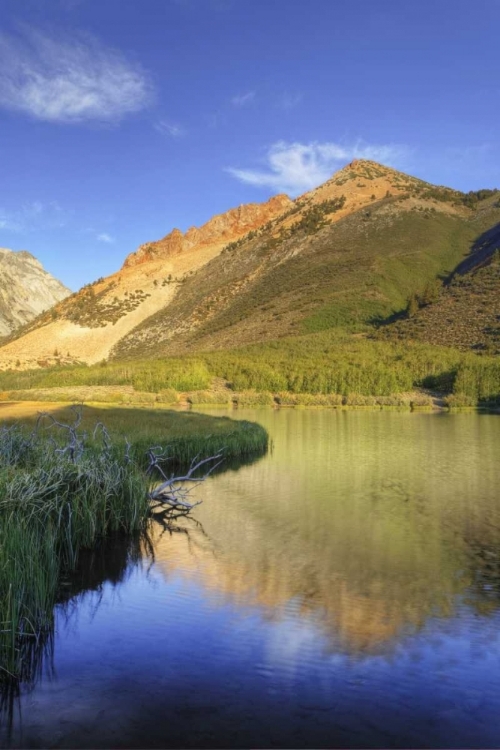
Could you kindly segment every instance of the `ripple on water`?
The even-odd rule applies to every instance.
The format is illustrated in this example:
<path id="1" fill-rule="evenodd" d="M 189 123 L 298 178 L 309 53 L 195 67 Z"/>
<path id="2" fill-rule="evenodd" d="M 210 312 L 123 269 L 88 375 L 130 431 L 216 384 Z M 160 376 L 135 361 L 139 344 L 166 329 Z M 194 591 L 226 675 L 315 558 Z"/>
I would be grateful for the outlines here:
<path id="1" fill-rule="evenodd" d="M 95 591 L 85 591 L 58 609 L 53 676 L 46 674 L 30 692 L 24 691 L 16 710 L 10 744 L 37 747 L 351 746 L 500 746 L 500 524 L 498 455 L 500 419 L 474 415 L 446 416 L 306 410 L 240 412 L 237 416 L 260 420 L 271 431 L 275 450 L 262 461 L 213 478 L 203 486 L 203 503 L 181 532 L 161 535 L 160 527 L 153 531 L 154 562 L 146 553 L 141 565 L 131 566 L 113 583 L 105 577 Z"/>

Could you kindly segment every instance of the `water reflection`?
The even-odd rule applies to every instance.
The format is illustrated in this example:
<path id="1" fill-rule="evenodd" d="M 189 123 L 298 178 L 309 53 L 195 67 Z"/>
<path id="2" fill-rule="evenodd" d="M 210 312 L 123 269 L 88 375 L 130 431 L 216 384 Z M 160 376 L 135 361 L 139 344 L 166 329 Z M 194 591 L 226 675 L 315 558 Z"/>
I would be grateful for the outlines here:
<path id="1" fill-rule="evenodd" d="M 244 606 L 250 604 L 263 607 L 271 620 L 281 617 L 291 601 L 302 615 L 313 614 L 334 645 L 357 653 L 387 647 L 398 633 L 421 627 L 430 615 L 451 616 L 457 604 L 457 595 L 473 584 L 477 594 L 469 600 L 483 612 L 485 597 L 489 607 L 497 607 L 499 570 L 491 563 L 500 547 L 500 516 L 496 454 L 500 427 L 494 417 L 463 415 L 443 418 L 427 415 L 295 411 L 276 414 L 272 412 L 245 413 L 245 418 L 260 418 L 273 433 L 276 449 L 257 474 L 243 468 L 237 475 L 218 477 L 204 488 L 205 502 L 197 514 L 212 542 L 203 555 L 194 558 L 182 537 L 157 547 L 157 561 L 167 571 L 175 568 L 216 594 Z M 488 575 L 487 589 L 480 581 Z"/>
<path id="2" fill-rule="evenodd" d="M 131 536 L 118 534 L 96 546 L 94 550 L 81 550 L 76 570 L 62 576 L 58 592 L 56 609 L 59 620 L 70 626 L 77 615 L 79 606 L 84 599 L 88 606 L 89 596 L 93 601 L 92 605 L 96 612 L 102 600 L 105 584 L 109 584 L 114 588 L 118 587 L 128 579 L 137 566 L 141 566 L 144 560 L 150 565 L 154 562 L 154 551 L 148 531 Z M 5 727 L 6 737 L 10 738 L 14 721 L 18 711 L 17 722 L 22 724 L 21 707 L 19 701 L 21 693 L 25 695 L 33 691 L 37 684 L 44 679 L 50 682 L 57 678 L 54 662 L 54 628 L 40 632 L 36 638 L 22 640 L 21 646 L 26 653 L 23 663 L 23 672 L 20 679 L 0 683 L 0 725 Z"/>
<path id="3" fill-rule="evenodd" d="M 14 746 L 113 747 L 346 746 L 498 746 L 500 742 L 500 519 L 498 455 L 500 420 L 492 416 L 314 411 L 240 411 L 241 418 L 261 420 L 274 438 L 274 451 L 258 463 L 212 477 L 199 492 L 204 501 L 192 519 L 178 519 L 173 527 L 152 524 L 148 540 L 120 540 L 83 558 L 77 575 L 63 582 L 57 618 L 53 674 L 45 675 L 29 694 L 22 693 L 10 743 Z"/>

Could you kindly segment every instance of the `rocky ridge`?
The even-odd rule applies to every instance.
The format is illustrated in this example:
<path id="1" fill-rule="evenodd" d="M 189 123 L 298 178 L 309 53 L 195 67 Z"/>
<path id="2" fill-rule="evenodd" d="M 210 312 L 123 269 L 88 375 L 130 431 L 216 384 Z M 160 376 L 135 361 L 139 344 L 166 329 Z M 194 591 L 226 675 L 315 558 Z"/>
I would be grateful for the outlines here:
<path id="1" fill-rule="evenodd" d="M 4 248 L 0 248 L 0 336 L 8 335 L 17 328 L 27 323 L 46 310 L 72 293 L 64 285 L 45 270 L 40 262 L 30 253 L 26 251 L 14 251 Z"/>
<path id="2" fill-rule="evenodd" d="M 199 228 L 193 227 L 184 234 L 177 228 L 160 240 L 141 245 L 138 250 L 127 257 L 122 268 L 114 274 L 86 286 L 31 322 L 29 318 L 21 322 L 26 323 L 0 350 L 0 369 L 37 367 L 62 362 L 79 361 L 93 363 L 107 358 L 112 347 L 145 319 L 172 302 L 184 280 L 219 254 L 229 242 L 238 241 L 249 232 L 287 212 L 294 202 L 285 195 L 277 195 L 265 202 L 243 205 L 216 216 Z"/>
<path id="3" fill-rule="evenodd" d="M 252 203 L 239 206 L 212 218 L 200 228 L 192 227 L 184 234 L 179 230 L 175 228 L 161 240 L 144 244 L 126 258 L 123 268 L 127 268 L 161 259 L 167 259 L 193 249 L 216 245 L 222 246 L 261 226 L 293 206 L 293 202 L 285 193 L 274 196 L 264 203 Z"/>

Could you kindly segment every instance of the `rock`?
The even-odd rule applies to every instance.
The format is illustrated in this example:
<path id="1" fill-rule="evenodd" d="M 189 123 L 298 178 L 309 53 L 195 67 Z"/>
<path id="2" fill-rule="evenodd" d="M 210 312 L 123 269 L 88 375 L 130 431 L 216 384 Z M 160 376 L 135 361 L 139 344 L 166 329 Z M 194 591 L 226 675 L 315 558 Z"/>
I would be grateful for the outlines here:
<path id="1" fill-rule="evenodd" d="M 0 336 L 6 336 L 22 325 L 28 322 L 70 294 L 70 290 L 50 274 L 44 270 L 40 262 L 30 253 L 24 250 L 16 252 L 9 249 L 0 248 Z"/>

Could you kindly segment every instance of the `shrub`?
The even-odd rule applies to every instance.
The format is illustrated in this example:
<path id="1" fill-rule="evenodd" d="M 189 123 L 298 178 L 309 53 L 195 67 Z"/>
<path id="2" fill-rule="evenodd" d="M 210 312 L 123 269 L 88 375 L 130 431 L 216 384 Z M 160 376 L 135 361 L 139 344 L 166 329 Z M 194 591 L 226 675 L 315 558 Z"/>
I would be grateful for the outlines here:
<path id="1" fill-rule="evenodd" d="M 273 395 L 269 392 L 244 391 L 236 394 L 233 398 L 233 402 L 239 406 L 271 406 L 275 404 Z"/>
<path id="2" fill-rule="evenodd" d="M 229 401 L 229 396 L 223 393 L 214 392 L 206 390 L 201 391 L 195 391 L 188 394 L 187 399 L 188 403 L 195 405 L 228 405 Z"/>
<path id="3" fill-rule="evenodd" d="M 445 405 L 452 409 L 456 408 L 473 407 L 477 406 L 477 402 L 474 398 L 463 393 L 457 393 L 455 394 L 451 394 L 444 399 Z"/>

